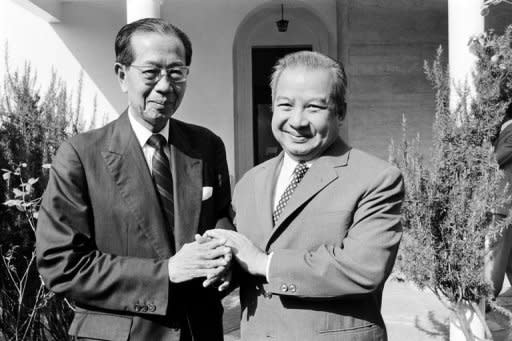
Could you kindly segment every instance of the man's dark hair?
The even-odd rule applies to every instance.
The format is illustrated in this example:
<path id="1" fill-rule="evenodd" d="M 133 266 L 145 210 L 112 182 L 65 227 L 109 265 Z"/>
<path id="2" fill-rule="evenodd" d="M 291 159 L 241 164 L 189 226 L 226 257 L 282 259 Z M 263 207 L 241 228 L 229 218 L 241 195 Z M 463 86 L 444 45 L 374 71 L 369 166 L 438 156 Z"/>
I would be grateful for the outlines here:
<path id="1" fill-rule="evenodd" d="M 178 28 L 164 20 L 157 18 L 145 18 L 130 23 L 123 26 L 118 33 L 115 40 L 115 46 L 116 62 L 125 65 L 129 66 L 135 58 L 131 43 L 131 38 L 134 33 L 145 32 L 153 32 L 176 37 L 183 43 L 185 50 L 185 62 L 188 67 L 190 65 L 192 56 L 192 46 L 190 40 L 186 34 Z"/>

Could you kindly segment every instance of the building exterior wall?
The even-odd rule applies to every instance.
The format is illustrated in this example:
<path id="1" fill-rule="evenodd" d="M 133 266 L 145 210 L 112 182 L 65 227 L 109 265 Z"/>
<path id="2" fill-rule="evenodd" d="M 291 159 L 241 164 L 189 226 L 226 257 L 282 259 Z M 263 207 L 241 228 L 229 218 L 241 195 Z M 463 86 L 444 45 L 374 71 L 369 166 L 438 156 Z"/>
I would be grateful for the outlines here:
<path id="1" fill-rule="evenodd" d="M 252 71 L 252 47 L 274 47 L 311 46 L 313 50 L 326 54 L 337 59 L 336 3 L 331 0 L 313 3 L 314 7 L 308 7 L 303 3 L 296 3 L 292 7 L 288 2 L 284 17 L 290 22 L 287 32 L 278 32 L 275 24 L 276 18 L 280 18 L 280 9 L 272 2 L 268 2 L 253 9 L 245 17 L 237 29 L 233 47 L 234 90 L 235 146 L 235 175 L 237 179 L 249 169 L 254 166 L 254 141 L 251 137 L 255 130 L 253 116 L 253 93 L 252 82 L 253 78 Z M 314 8 L 327 8 L 330 7 L 331 19 L 319 16 Z M 265 123 L 266 129 L 270 129 L 270 125 Z M 268 87 L 269 79 L 264 83 Z M 261 125 L 259 129 L 265 129 Z"/>
<path id="2" fill-rule="evenodd" d="M 179 26 L 190 36 L 194 49 L 194 53 L 190 78 L 184 101 L 180 108 L 178 116 L 188 121 L 206 126 L 221 136 L 226 146 L 230 173 L 235 175 L 235 149 L 239 147 L 235 138 L 235 107 L 234 101 L 235 85 L 233 47 L 237 31 L 245 19 L 256 9 L 273 7 L 280 8 L 281 1 L 255 0 L 220 0 L 212 1 L 190 0 L 169 0 L 164 3 L 162 10 L 162 17 Z M 285 18 L 287 7 L 292 6 L 307 6 L 331 28 L 334 38 L 336 33 L 336 12 L 332 10 L 334 0 L 311 0 L 309 1 L 286 1 L 285 6 Z M 269 34 L 274 34 L 279 42 L 279 34 L 272 23 L 272 27 L 268 28 Z M 301 24 L 296 22 L 290 22 L 290 26 Z M 253 37 L 255 42 L 260 41 L 260 37 Z M 251 135 L 245 138 L 252 139 Z M 248 63 L 247 68 L 252 68 Z M 275 20 L 281 19 L 277 16 Z"/>
<path id="3" fill-rule="evenodd" d="M 423 60 L 432 60 L 438 47 L 442 45 L 447 56 L 448 35 L 447 16 L 447 1 L 417 1 L 395 0 L 391 1 L 369 0 L 347 0 L 340 3 L 339 9 L 341 18 L 343 10 L 349 23 L 341 23 L 344 29 L 339 43 L 347 45 L 346 61 L 349 83 L 348 110 L 348 134 L 350 143 L 354 146 L 370 152 L 383 158 L 387 158 L 390 139 L 400 141 L 402 115 L 405 114 L 411 134 L 420 133 L 426 145 L 430 145 L 432 124 L 434 112 L 434 93 L 423 72 Z"/>
<path id="4" fill-rule="evenodd" d="M 251 11 L 262 5 L 279 7 L 282 2 L 263 0 L 221 0 L 211 1 L 189 0 L 168 0 L 162 2 L 161 17 L 183 29 L 189 36 L 193 45 L 193 54 L 191 70 L 184 99 L 176 115 L 180 119 L 208 127 L 222 138 L 226 146 L 230 174 L 234 174 L 235 164 L 235 126 L 234 99 L 233 46 L 237 29 Z M 119 29 L 126 21 L 126 7 L 125 0 L 91 0 L 83 1 L 62 2 L 61 23 L 51 24 L 59 37 L 90 76 L 118 113 L 122 112 L 126 106 L 126 96 L 121 93 L 113 72 L 114 53 L 113 46 L 115 35 Z M 326 22 L 332 31 L 332 35 L 336 38 L 336 11 L 331 10 L 334 6 L 334 0 L 313 0 L 307 1 L 298 0 L 287 2 L 286 6 L 307 6 L 322 20 Z M 296 25 L 301 23 L 290 23 Z"/>
<path id="5" fill-rule="evenodd" d="M 84 60 L 80 60 L 64 40 L 63 41 L 55 30 L 58 25 L 52 25 L 41 18 L 13 2 L 8 0 L 0 2 L 0 92 L 3 91 L 3 80 L 6 70 L 6 65 L 3 61 L 7 51 L 7 60 L 10 72 L 21 70 L 26 62 L 30 63 L 33 71 L 37 73 L 36 86 L 44 97 L 51 78 L 53 69 L 65 84 L 73 97 L 73 103 L 76 104 L 77 95 L 80 73 L 83 69 L 82 100 L 82 119 L 85 127 L 101 125 L 115 118 L 114 111 L 107 93 L 101 90 L 93 77 L 88 72 L 96 73 L 95 68 L 86 69 L 82 67 Z M 97 46 L 93 43 L 97 38 L 84 37 L 85 41 L 91 42 L 90 51 Z M 105 64 L 106 72 L 110 78 L 113 74 L 111 64 Z M 96 97 L 97 116 L 93 118 L 94 102 Z M 82 38 L 73 38 L 79 42 Z M 107 50 L 108 60 L 111 58 Z M 94 22 L 94 18 L 89 20 Z"/>
<path id="6" fill-rule="evenodd" d="M 442 45 L 448 55 L 448 0 L 290 0 L 285 2 L 285 18 L 287 7 L 305 8 L 325 23 L 329 36 L 329 53 L 345 62 L 349 79 L 348 116 L 343 133 L 354 146 L 386 158 L 390 139 L 400 140 L 402 114 L 406 114 L 411 134 L 420 133 L 427 146 L 431 138 L 431 128 L 434 112 L 434 93 L 423 72 L 423 60 L 433 60 L 437 47 Z M 177 115 L 179 119 L 209 127 L 225 141 L 230 174 L 234 174 L 238 146 L 235 134 L 238 114 L 235 109 L 235 94 L 234 53 L 233 48 L 238 30 L 253 15 L 261 9 L 279 8 L 282 1 L 272 0 L 162 0 L 161 16 L 180 27 L 191 37 L 194 50 L 191 72 L 185 97 Z M 116 33 L 126 21 L 126 0 L 74 0 L 60 2 L 60 23 L 50 24 L 60 45 L 65 46 L 66 53 L 77 61 L 100 95 L 109 104 L 104 106 L 115 112 L 113 118 L 127 107 L 125 95 L 121 93 L 113 72 L 114 55 L 113 44 Z M 485 27 L 495 27 L 499 33 L 511 19 L 512 5 L 502 4 L 491 8 Z M 268 41 L 281 41 L 282 37 L 270 26 L 260 32 L 277 35 Z M 26 57 L 36 60 L 39 55 L 35 53 Z M 59 58 L 55 57 L 57 70 L 60 65 Z M 259 37 L 252 37 L 254 41 L 264 41 Z M 30 41 L 16 42 L 29 45 Z M 294 21 L 290 25 L 301 24 Z M 58 50 L 55 55 L 61 56 Z"/>
<path id="7" fill-rule="evenodd" d="M 489 14 L 485 18 L 485 30 L 493 29 L 496 33 L 501 34 L 503 33 L 505 29 L 508 25 L 512 25 L 512 5 L 507 3 L 499 3 L 501 4 L 490 6 L 489 9 Z"/>

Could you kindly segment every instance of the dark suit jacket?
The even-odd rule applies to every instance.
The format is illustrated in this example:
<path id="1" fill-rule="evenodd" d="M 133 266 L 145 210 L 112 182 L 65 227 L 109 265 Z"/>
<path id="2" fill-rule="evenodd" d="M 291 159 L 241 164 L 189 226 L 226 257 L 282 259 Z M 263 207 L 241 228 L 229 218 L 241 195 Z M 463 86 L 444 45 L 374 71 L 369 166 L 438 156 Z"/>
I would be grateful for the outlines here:
<path id="1" fill-rule="evenodd" d="M 174 245 L 170 245 L 169 227 L 165 226 L 150 173 L 140 147 L 125 112 L 120 118 L 100 129 L 81 134 L 62 144 L 53 162 L 49 182 L 42 201 L 36 235 L 37 266 L 48 288 L 73 300 L 77 308 L 70 330 L 70 335 L 109 340 L 168 340 L 179 339 L 179 329 L 185 328 L 193 334 L 195 340 L 222 340 L 222 306 L 216 289 L 203 289 L 200 279 L 178 284 L 171 284 L 168 278 L 167 259 L 185 243 L 193 241 L 195 233 L 202 233 L 207 229 L 215 227 L 218 220 L 227 214 L 230 201 L 229 179 L 224 146 L 221 140 L 209 130 L 172 119 L 170 125 L 170 148 L 175 200 Z M 213 187 L 213 195 L 206 200 L 202 200 L 203 187 Z"/>
<path id="2" fill-rule="evenodd" d="M 370 341 L 386 339 L 386 331 L 380 311 L 383 285 L 393 266 L 401 235 L 400 208 L 403 197 L 403 181 L 398 169 L 374 157 L 346 145 L 338 139 L 320 158 L 315 161 L 295 190 L 275 226 L 272 226 L 272 208 L 275 182 L 282 162 L 283 154 L 252 169 L 236 185 L 233 200 L 236 228 L 263 250 L 273 253 L 269 269 L 269 284 L 260 276 L 242 275 L 240 293 L 242 307 L 241 334 L 243 340 L 337 340 Z"/>

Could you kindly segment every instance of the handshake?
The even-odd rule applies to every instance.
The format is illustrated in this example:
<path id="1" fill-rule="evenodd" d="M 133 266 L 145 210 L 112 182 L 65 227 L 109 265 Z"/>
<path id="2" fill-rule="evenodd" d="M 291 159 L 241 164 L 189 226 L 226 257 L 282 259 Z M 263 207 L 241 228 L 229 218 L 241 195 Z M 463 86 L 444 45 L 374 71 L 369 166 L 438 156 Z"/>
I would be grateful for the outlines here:
<path id="1" fill-rule="evenodd" d="M 169 280 L 174 283 L 178 283 L 197 278 L 205 278 L 203 282 L 204 287 L 218 285 L 218 291 L 225 291 L 229 286 L 231 281 L 232 273 L 231 267 L 233 259 L 237 261 L 242 269 L 251 274 L 265 276 L 268 259 L 268 255 L 255 245 L 245 236 L 235 231 L 219 229 L 208 230 L 202 235 L 196 234 L 195 241 L 186 244 L 173 256 L 169 259 L 168 264 Z"/>

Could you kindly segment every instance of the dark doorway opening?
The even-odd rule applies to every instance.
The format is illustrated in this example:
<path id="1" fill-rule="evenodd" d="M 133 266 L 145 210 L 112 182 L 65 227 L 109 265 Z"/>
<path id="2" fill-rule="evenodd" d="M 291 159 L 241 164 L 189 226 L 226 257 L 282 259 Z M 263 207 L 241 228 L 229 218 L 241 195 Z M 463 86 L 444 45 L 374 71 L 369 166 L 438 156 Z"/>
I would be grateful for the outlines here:
<path id="1" fill-rule="evenodd" d="M 305 45 L 303 46 L 269 47 L 252 47 L 252 79 L 253 101 L 253 131 L 254 153 L 254 164 L 256 165 L 277 155 L 281 150 L 281 148 L 273 136 L 271 129 L 271 116 L 272 118 L 270 79 L 273 67 L 278 60 L 287 54 L 303 50 L 312 51 L 312 45 Z"/>

